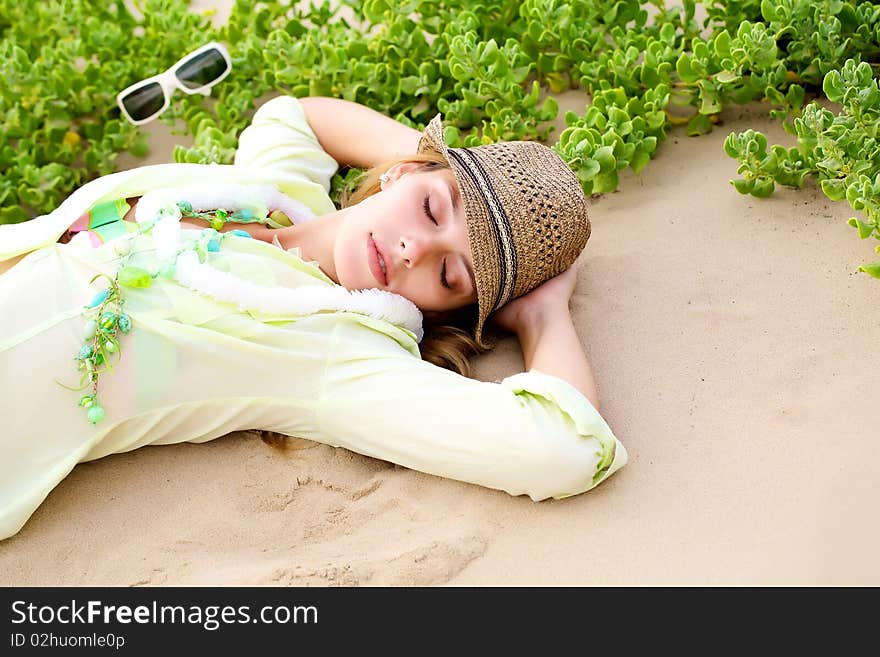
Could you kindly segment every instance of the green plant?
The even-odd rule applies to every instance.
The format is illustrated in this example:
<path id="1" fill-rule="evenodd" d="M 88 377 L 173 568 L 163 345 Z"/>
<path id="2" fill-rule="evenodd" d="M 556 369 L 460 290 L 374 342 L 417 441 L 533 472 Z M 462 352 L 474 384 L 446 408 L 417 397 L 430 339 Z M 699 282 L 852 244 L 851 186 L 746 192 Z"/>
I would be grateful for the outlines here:
<path id="1" fill-rule="evenodd" d="M 23 3 L 12 0 L 0 0 L 0 117 L 0 223 L 18 222 L 52 209 L 76 187 L 90 179 L 114 171 L 116 155 L 123 150 L 146 154 L 146 138 L 135 128 L 119 118 L 114 99 L 121 87 L 166 68 L 180 55 L 178 44 L 188 35 L 207 29 L 206 19 L 188 11 L 182 2 L 145 1 L 145 18 L 141 24 L 118 3 L 86 1 Z M 166 33 L 181 40 L 166 38 Z"/>
<path id="2" fill-rule="evenodd" d="M 799 188 L 808 176 L 816 178 L 826 196 L 835 201 L 846 199 L 854 210 L 863 213 L 864 219 L 853 217 L 849 221 L 863 239 L 873 236 L 880 240 L 880 103 L 880 88 L 868 63 L 849 60 L 838 70 L 828 71 L 823 83 L 827 99 L 842 106 L 837 114 L 812 101 L 793 122 L 798 146 L 789 148 L 775 144 L 768 150 L 766 136 L 753 130 L 732 134 L 725 140 L 725 153 L 741 162 L 738 171 L 742 178 L 731 181 L 739 192 L 762 197 L 772 193 L 776 183 Z M 880 279 L 880 260 L 859 267 L 862 271 Z"/>
<path id="3" fill-rule="evenodd" d="M 835 1 L 811 2 L 804 0 L 705 2 L 707 15 L 702 36 L 694 20 L 695 2 L 686 0 L 681 8 L 667 8 L 663 2 L 652 3 L 658 8 L 652 22 L 647 22 L 637 2 L 573 3 L 594 8 L 593 20 L 607 22 L 599 40 L 587 32 L 588 47 L 581 49 L 590 56 L 577 64 L 581 72 L 580 85 L 593 94 L 593 102 L 581 116 L 567 115 L 568 132 L 561 135 L 557 150 L 577 171 L 587 192 L 611 191 L 617 187 L 617 171 L 628 166 L 640 172 L 674 123 L 686 122 L 688 135 L 709 133 L 725 106 L 757 100 L 769 101 L 773 117 L 786 120 L 801 110 L 807 91 L 818 92 L 822 74 L 843 63 L 846 57 L 861 53 L 868 57 L 876 55 L 880 10 L 869 3 Z M 767 189 L 765 179 L 759 177 L 752 187 L 758 194 Z M 663 123 L 656 121 L 657 111 L 666 114 Z"/>
<path id="4" fill-rule="evenodd" d="M 726 106 L 760 100 L 804 143 L 821 140 L 821 158 L 809 147 L 770 147 L 754 132 L 734 138 L 729 148 L 745 162 L 737 189 L 760 196 L 771 193 L 774 182 L 797 186 L 814 170 L 825 176 L 822 183 L 832 197 L 845 197 L 852 185 L 873 229 L 868 170 L 844 171 L 865 159 L 846 159 L 835 150 L 849 147 L 831 124 L 838 120 L 803 105 L 808 96 L 820 93 L 823 78 L 829 97 L 840 95 L 827 76 L 837 69 L 847 79 L 846 60 L 873 62 L 880 50 L 880 7 L 856 0 L 704 0 L 705 21 L 697 23 L 697 0 L 683 0 L 676 6 L 659 0 L 345 0 L 332 4 L 314 0 L 307 6 L 276 0 L 236 0 L 228 22 L 218 29 L 189 9 L 185 0 L 135 0 L 144 18 L 134 18 L 120 1 L 78 0 L 31 4 L 0 0 L 0 165 L 0 222 L 20 221 L 51 209 L 80 183 L 113 170 L 119 151 L 146 152 L 142 132 L 120 120 L 114 94 L 126 85 L 165 69 L 185 52 L 214 38 L 228 44 L 234 63 L 232 74 L 207 98 L 178 94 L 161 120 L 193 135 L 193 146 L 174 148 L 175 161 L 231 163 L 237 139 L 259 98 L 270 92 L 343 97 L 375 108 L 419 129 L 438 111 L 444 114 L 447 141 L 454 146 L 518 139 L 546 140 L 559 107 L 551 94 L 581 87 L 592 97 L 581 112 L 568 112 L 555 149 L 573 168 L 587 193 L 609 192 L 618 188 L 620 170 L 642 171 L 674 125 L 685 124 L 689 136 L 709 132 Z M 336 194 L 350 172 L 344 171 L 332 181 Z M 856 124 L 870 115 L 851 115 Z"/>

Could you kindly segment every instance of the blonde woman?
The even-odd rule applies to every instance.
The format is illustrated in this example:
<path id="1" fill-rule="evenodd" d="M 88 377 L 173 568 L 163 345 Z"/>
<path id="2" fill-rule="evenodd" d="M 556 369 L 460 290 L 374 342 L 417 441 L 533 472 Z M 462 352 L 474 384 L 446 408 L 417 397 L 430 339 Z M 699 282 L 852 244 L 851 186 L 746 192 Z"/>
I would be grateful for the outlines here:
<path id="1" fill-rule="evenodd" d="M 590 235 L 586 201 L 574 174 L 549 148 L 532 142 L 509 142 L 464 149 L 447 148 L 439 115 L 421 133 L 363 106 L 337 99 L 279 97 L 264 104 L 241 135 L 234 165 L 169 164 L 143 167 L 99 178 L 78 189 L 52 213 L 0 231 L 0 382 L 6 399 L 0 429 L 0 539 L 16 534 L 52 489 L 80 462 L 149 445 L 208 441 L 237 430 L 254 429 L 310 439 L 423 471 L 541 500 L 580 494 L 603 481 L 626 462 L 626 452 L 600 415 L 595 383 L 567 309 L 575 281 L 574 262 Z M 469 379 L 468 357 L 489 348 L 482 333 L 488 322 L 519 337 L 526 370 L 495 383 Z M 328 197 L 331 178 L 341 164 L 370 169 L 341 210 Z"/>

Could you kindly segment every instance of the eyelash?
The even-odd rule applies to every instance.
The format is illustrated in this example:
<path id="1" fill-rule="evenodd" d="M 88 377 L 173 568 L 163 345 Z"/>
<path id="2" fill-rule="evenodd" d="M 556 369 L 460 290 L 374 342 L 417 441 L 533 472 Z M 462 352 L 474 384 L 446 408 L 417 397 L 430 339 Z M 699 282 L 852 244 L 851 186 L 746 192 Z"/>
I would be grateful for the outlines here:
<path id="1" fill-rule="evenodd" d="M 423 203 L 424 214 L 436 225 L 440 225 L 438 223 L 432 214 L 430 208 L 429 197 L 425 196 Z M 448 282 L 446 276 L 446 261 L 444 257 L 441 275 L 441 284 L 448 289 L 452 289 Z"/>
<path id="2" fill-rule="evenodd" d="M 423 202 L 423 206 L 425 214 L 436 226 L 438 223 L 432 214 L 430 210 L 429 198 L 430 197 L 426 196 Z"/>

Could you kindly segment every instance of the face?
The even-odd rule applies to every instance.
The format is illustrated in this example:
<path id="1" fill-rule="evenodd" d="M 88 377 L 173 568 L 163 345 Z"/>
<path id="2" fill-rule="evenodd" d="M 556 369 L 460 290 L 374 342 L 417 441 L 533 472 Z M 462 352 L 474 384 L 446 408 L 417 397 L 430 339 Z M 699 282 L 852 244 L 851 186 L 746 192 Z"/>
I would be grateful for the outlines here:
<path id="1" fill-rule="evenodd" d="M 334 240 L 334 262 L 339 283 L 350 290 L 376 288 L 397 293 L 409 299 L 423 311 L 449 310 L 476 303 L 477 297 L 473 274 L 473 260 L 469 245 L 463 207 L 455 178 L 450 170 L 417 171 L 417 165 L 403 164 L 388 170 L 389 181 L 382 184 L 382 191 L 347 209 Z"/>

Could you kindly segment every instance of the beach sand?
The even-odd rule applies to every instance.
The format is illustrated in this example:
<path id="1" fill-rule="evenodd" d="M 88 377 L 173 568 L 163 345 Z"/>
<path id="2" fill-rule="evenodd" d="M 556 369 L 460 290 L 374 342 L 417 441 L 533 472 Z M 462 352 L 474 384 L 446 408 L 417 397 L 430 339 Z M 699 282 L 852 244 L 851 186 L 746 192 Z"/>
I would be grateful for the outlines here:
<path id="1" fill-rule="evenodd" d="M 253 433 L 238 433 L 204 444 L 149 447 L 79 465 L 49 496 L 18 535 L 0 543 L 0 585 L 754 585 L 880 585 L 880 440 L 880 405 L 875 398 L 880 361 L 880 282 L 856 271 L 859 264 L 875 259 L 873 240 L 861 240 L 845 220 L 853 213 L 845 203 L 832 203 L 812 184 L 800 191 L 781 189 L 765 201 L 739 195 L 728 182 L 737 166 L 720 148 L 730 130 L 761 129 L 774 141 L 791 145 L 793 138 L 764 116 L 766 106 L 729 109 L 714 133 L 693 139 L 675 130 L 640 177 L 624 172 L 620 191 L 591 200 L 592 236 L 582 256 L 571 309 L 598 384 L 603 416 L 629 451 L 630 464 L 592 492 L 564 500 L 540 502 L 420 473 L 346 451 L 300 440 L 286 457 L 267 447 Z M 477 379 L 494 380 L 522 370 L 522 359 L 513 337 L 476 362 Z M 162 124 L 153 124 L 153 161 L 168 161 L 176 137 Z M 562 107 L 582 110 L 583 96 L 569 94 Z"/>

